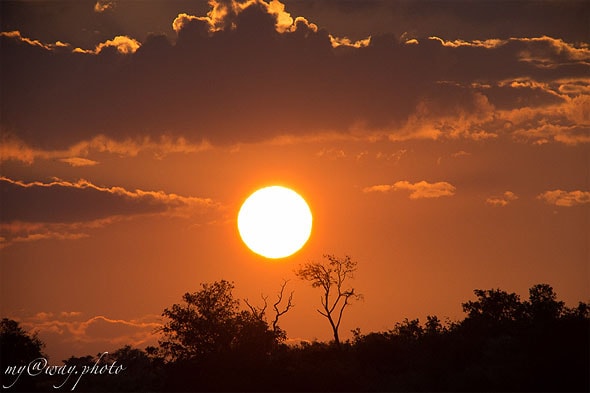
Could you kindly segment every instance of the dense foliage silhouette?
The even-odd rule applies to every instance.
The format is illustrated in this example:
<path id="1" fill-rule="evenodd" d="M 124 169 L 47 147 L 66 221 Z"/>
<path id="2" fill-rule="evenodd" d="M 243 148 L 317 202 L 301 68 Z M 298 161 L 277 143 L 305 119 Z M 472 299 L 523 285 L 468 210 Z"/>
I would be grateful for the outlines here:
<path id="1" fill-rule="evenodd" d="M 44 344 L 38 337 L 36 333 L 30 334 L 23 329 L 17 321 L 4 318 L 0 322 L 0 379 L 2 382 L 2 386 L 9 386 L 14 391 L 25 391 L 33 389 L 35 385 L 33 381 L 25 379 L 19 380 L 13 385 L 16 376 L 7 375 L 7 368 L 26 364 L 34 359 L 44 356 L 42 351 Z"/>
<path id="2" fill-rule="evenodd" d="M 581 302 L 574 308 L 567 308 L 547 283 L 530 287 L 528 300 L 521 301 L 519 295 L 498 289 L 474 290 L 475 298 L 462 304 L 466 316 L 463 320 L 443 323 L 435 316 L 428 316 L 424 324 L 418 319 L 405 319 L 386 331 L 363 334 L 359 329 L 352 330 L 353 338 L 338 345 L 334 342 L 305 342 L 292 346 L 284 344 L 284 331 L 269 326 L 262 308 L 240 309 L 240 303 L 232 296 L 233 285 L 226 280 L 202 285 L 201 290 L 183 297 L 183 302 L 164 310 L 163 336 L 159 346 L 142 350 L 126 346 L 109 355 L 105 361 L 117 361 L 127 367 L 122 374 L 89 376 L 80 381 L 76 391 L 590 391 L 590 304 Z M 40 353 L 42 342 L 22 330 L 15 321 L 3 320 L 1 341 L 3 352 L 20 353 L 22 361 Z M 50 380 L 30 379 L 26 389 L 53 391 Z M 94 356 L 67 359 L 64 364 L 87 364 L 96 360 Z"/>

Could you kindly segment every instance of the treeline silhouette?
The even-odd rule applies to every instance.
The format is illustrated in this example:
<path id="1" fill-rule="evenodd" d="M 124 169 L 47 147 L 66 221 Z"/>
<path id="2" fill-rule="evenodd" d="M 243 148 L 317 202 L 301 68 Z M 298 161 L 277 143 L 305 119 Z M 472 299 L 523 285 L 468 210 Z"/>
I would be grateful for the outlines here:
<path id="1" fill-rule="evenodd" d="M 590 305 L 584 301 L 572 308 L 566 307 L 548 284 L 538 284 L 529 289 L 529 299 L 523 301 L 515 294 L 498 289 L 474 290 L 476 299 L 461 304 L 466 315 L 463 320 L 443 323 L 435 316 L 428 316 L 423 324 L 418 319 L 399 321 L 389 331 L 365 333 L 353 329 L 353 338 L 338 345 L 333 342 L 305 342 L 295 345 L 286 345 L 286 333 L 277 326 L 266 322 L 267 306 L 242 309 L 232 294 L 233 284 L 223 281 L 203 285 L 200 291 L 185 294 L 182 302 L 164 310 L 165 323 L 162 328 L 162 338 L 158 347 L 149 347 L 143 350 L 126 346 L 102 358 L 100 362 L 125 365 L 125 370 L 117 375 L 85 375 L 76 386 L 76 391 L 583 391 L 590 392 Z M 3 385 L 8 382 L 5 372 L 7 366 L 27 363 L 42 354 L 43 344 L 35 335 L 28 334 L 15 321 L 4 319 L 1 326 L 1 365 Z M 63 383 L 63 377 L 23 377 L 10 390 L 56 391 L 51 385 Z M 98 360 L 96 356 L 67 358 L 65 365 L 89 365 Z M 277 314 L 285 310 L 277 307 L 282 297 L 282 290 L 275 306 Z M 74 378 L 60 389 L 71 390 Z"/>

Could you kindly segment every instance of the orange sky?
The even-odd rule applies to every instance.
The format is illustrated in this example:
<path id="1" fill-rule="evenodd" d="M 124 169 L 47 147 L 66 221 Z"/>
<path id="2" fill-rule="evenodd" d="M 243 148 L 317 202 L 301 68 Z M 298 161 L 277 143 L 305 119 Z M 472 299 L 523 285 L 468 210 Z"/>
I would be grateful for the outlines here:
<path id="1" fill-rule="evenodd" d="M 570 307 L 589 298 L 589 233 L 590 52 L 585 23 L 590 7 L 582 2 L 510 3 L 498 8 L 489 3 L 298 1 L 233 3 L 229 1 L 71 2 L 2 2 L 1 64 L 0 313 L 40 332 L 52 360 L 113 350 L 125 344 L 153 345 L 161 311 L 204 282 L 225 279 L 235 281 L 236 296 L 255 302 L 263 294 L 274 296 L 285 278 L 297 304 L 281 321 L 290 339 L 330 339 L 329 324 L 316 312 L 320 294 L 293 276 L 294 267 L 327 253 L 350 256 L 360 264 L 353 285 L 366 299 L 348 309 L 340 331 L 345 339 L 356 326 L 364 332 L 387 330 L 400 320 L 435 314 L 442 320 L 463 318 L 460 304 L 472 298 L 473 289 L 501 288 L 527 297 L 527 289 L 536 283 L 549 283 Z M 311 239 L 299 253 L 282 260 L 267 260 L 249 251 L 241 242 L 235 223 L 240 204 L 257 188 L 274 184 L 292 187 L 307 200 L 315 217 Z M 517 23 L 502 23 L 509 14 Z"/>

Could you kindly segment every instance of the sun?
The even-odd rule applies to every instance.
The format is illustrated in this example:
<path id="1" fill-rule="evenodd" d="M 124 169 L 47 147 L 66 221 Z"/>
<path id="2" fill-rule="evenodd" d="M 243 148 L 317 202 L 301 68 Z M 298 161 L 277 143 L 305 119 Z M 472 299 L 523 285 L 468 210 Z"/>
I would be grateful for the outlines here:
<path id="1" fill-rule="evenodd" d="M 302 248 L 310 237 L 312 226 L 312 213 L 306 201 L 296 192 L 283 186 L 269 186 L 258 190 L 249 196 L 242 205 L 238 214 L 238 230 L 242 239 L 249 249 L 258 254 L 267 258 L 276 259 L 288 257 Z"/>

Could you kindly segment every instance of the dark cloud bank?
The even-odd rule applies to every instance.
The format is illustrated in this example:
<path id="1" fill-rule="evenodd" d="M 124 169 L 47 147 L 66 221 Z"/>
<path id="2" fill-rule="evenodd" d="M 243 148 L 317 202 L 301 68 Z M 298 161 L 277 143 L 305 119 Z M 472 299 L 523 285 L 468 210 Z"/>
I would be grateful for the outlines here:
<path id="1" fill-rule="evenodd" d="M 2 137 L 20 139 L 30 146 L 46 149 L 62 149 L 100 134 L 117 140 L 139 137 L 183 136 L 194 142 L 205 140 L 218 144 L 258 141 L 285 134 L 302 135 L 319 132 L 383 131 L 394 136 L 421 119 L 471 116 L 480 114 L 487 119 L 470 126 L 462 136 L 495 134 L 514 125 L 512 118 L 493 115 L 496 111 L 566 105 L 580 96 L 587 97 L 590 51 L 587 44 L 574 44 L 550 37 L 495 39 L 472 41 L 446 41 L 444 37 L 398 37 L 388 34 L 372 36 L 368 44 L 352 43 L 337 46 L 342 41 L 302 18 L 292 20 L 291 26 L 281 28 L 280 12 L 274 12 L 267 2 L 258 1 L 219 18 L 214 7 L 208 17 L 180 16 L 173 22 L 178 36 L 175 42 L 163 35 L 150 35 L 142 43 L 123 36 L 107 41 L 91 50 L 83 50 L 61 43 L 47 44 L 13 33 L 2 33 Z M 563 115 L 555 122 L 576 135 L 587 132 L 590 121 L 583 111 L 579 117 Z M 530 114 L 526 121 L 539 123 L 544 114 Z M 572 106 L 584 108 L 589 100 L 577 100 Z"/>
<path id="2" fill-rule="evenodd" d="M 127 190 L 121 187 L 101 187 L 84 180 L 70 182 L 58 179 L 51 182 L 35 182 L 27 183 L 0 176 L 0 189 L 2 204 L 1 218 L 3 222 L 21 221 L 26 222 L 53 223 L 59 222 L 66 223 L 95 220 L 120 215 L 132 215 L 152 213 L 160 213 L 179 208 L 188 207 L 203 209 L 215 206 L 210 199 L 191 197 L 186 197 L 157 191 Z"/>

